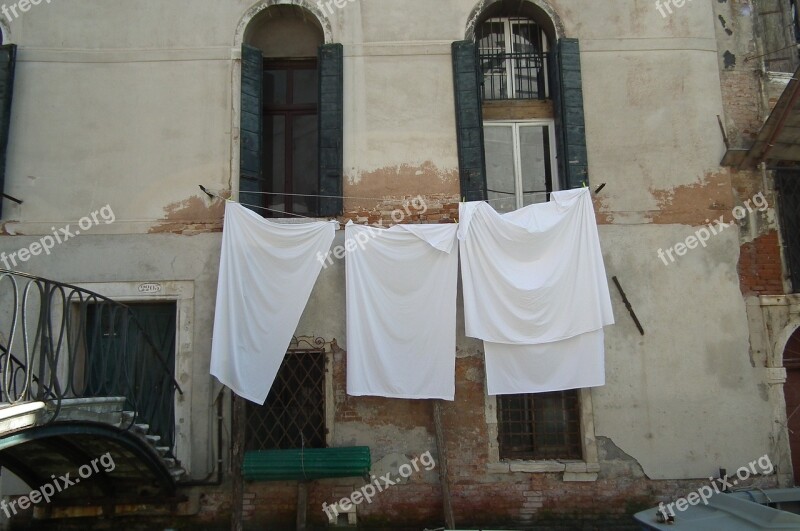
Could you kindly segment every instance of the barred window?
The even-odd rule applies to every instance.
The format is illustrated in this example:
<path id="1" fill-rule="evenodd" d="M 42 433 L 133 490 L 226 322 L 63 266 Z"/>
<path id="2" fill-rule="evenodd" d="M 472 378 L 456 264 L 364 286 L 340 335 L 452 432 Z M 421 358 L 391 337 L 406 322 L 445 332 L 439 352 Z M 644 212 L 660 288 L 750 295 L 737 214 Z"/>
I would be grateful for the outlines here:
<path id="1" fill-rule="evenodd" d="M 582 459 L 582 454 L 579 397 L 577 390 L 532 394 L 506 395 L 497 396 L 498 412 L 498 432 L 500 459 L 538 460 L 555 459 Z"/>
<path id="2" fill-rule="evenodd" d="M 482 96 L 484 100 L 523 99 L 547 99 L 549 95 L 547 64 L 548 40 L 542 29 L 532 20 L 525 18 L 503 18 L 490 18 L 476 30 L 476 38 L 480 69 L 482 74 Z"/>
<path id="3" fill-rule="evenodd" d="M 247 426 L 245 447 L 247 451 L 256 450 L 308 448 L 324 448 L 326 444 L 325 403 L 325 353 L 323 349 L 307 350 L 288 350 L 265 403 L 263 406 L 247 401 Z"/>

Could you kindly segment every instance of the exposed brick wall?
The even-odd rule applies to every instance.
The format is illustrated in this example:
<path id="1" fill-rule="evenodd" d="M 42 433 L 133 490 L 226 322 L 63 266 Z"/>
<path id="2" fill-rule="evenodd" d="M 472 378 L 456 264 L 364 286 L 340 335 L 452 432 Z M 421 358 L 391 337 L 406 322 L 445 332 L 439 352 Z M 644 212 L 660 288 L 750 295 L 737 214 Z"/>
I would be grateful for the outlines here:
<path id="1" fill-rule="evenodd" d="M 458 220 L 459 200 L 458 196 L 439 194 L 421 196 L 410 196 L 402 198 L 388 198 L 375 202 L 375 206 L 371 209 L 363 208 L 345 211 L 339 220 L 343 225 L 351 220 L 355 223 L 383 226 L 387 228 L 397 224 L 408 223 L 452 223 Z"/>
<path id="2" fill-rule="evenodd" d="M 739 267 L 740 285 L 743 295 L 779 295 L 784 293 L 782 266 L 779 240 L 777 231 L 773 230 L 768 233 L 757 238 L 754 241 L 741 245 Z"/>
<path id="3" fill-rule="evenodd" d="M 708 484 L 707 480 L 676 480 L 658 481 L 618 474 L 607 475 L 602 460 L 599 480 L 591 482 L 564 482 L 561 473 L 490 473 L 486 467 L 489 459 L 485 405 L 484 370 L 481 356 L 458 357 L 456 365 L 456 401 L 443 403 L 443 420 L 450 473 L 451 499 L 457 525 L 491 527 L 523 526 L 527 529 L 634 529 L 631 513 L 682 497 Z M 370 503 L 362 502 L 357 509 L 358 524 L 363 528 L 398 530 L 432 528 L 444 525 L 442 491 L 437 474 L 413 473 L 406 484 L 389 486 L 375 496 Z M 346 404 L 341 403 L 345 388 L 346 353 L 340 350 L 335 353 L 333 373 L 337 407 L 337 429 L 348 425 L 365 423 L 380 431 L 382 426 L 398 424 L 405 430 L 423 427 L 430 437 L 430 448 L 439 470 L 440 459 L 435 446 L 431 401 L 395 400 L 372 397 L 346 397 Z M 243 505 L 246 529 L 292 530 L 296 524 L 297 482 L 246 483 Z M 362 478 L 344 478 L 309 482 L 307 517 L 310 526 L 321 527 L 328 523 L 321 504 L 332 504 L 360 489 L 367 481 Z M 228 522 L 230 505 L 225 498 L 231 492 L 229 485 L 200 500 L 209 508 L 200 508 L 207 520 L 214 513 L 218 525 Z M 756 477 L 748 483 L 764 488 L 777 486 L 776 476 Z M 374 462 L 387 451 L 379 443 L 372 448 Z M 366 433 L 361 437 L 376 437 L 375 433 Z M 351 444 L 362 444 L 364 440 L 352 440 Z"/>
<path id="4" fill-rule="evenodd" d="M 720 72 L 723 106 L 724 106 L 728 138 L 732 146 L 746 146 L 750 145 L 760 129 L 764 118 L 760 109 L 758 96 L 761 92 L 760 82 L 753 68 L 743 68 L 739 70 L 724 70 Z"/>

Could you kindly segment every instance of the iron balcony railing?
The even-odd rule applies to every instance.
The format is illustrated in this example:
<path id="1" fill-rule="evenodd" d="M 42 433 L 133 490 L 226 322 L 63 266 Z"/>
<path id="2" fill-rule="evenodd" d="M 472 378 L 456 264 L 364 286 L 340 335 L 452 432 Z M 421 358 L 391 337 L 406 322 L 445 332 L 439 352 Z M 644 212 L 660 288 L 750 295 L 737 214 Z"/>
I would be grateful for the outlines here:
<path id="1" fill-rule="evenodd" d="M 49 422 L 57 421 L 63 400 L 77 398 L 125 397 L 125 409 L 134 413 L 128 417 L 123 429 L 130 429 L 135 424 L 149 424 L 149 433 L 161 437 L 159 444 L 174 449 L 174 408 L 175 392 L 183 393 L 174 377 L 174 345 L 148 330 L 130 307 L 79 287 L 0 268 L 0 403 L 11 404 L 39 401 L 47 403 L 52 411 Z"/>
<path id="2" fill-rule="evenodd" d="M 549 99 L 548 81 L 548 64 L 550 60 L 549 54 L 532 51 L 526 52 L 508 52 L 504 50 L 493 50 L 486 48 L 477 48 L 482 97 L 483 101 L 517 99 L 540 100 Z"/>

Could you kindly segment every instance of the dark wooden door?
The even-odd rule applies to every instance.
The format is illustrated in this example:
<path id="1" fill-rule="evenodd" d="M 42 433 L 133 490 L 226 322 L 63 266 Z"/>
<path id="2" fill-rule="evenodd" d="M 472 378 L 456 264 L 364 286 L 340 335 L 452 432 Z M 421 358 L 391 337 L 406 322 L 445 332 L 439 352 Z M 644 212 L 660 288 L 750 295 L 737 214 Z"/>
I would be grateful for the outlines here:
<path id="1" fill-rule="evenodd" d="M 784 389 L 788 422 L 789 439 L 793 469 L 794 484 L 800 487 L 800 329 L 798 329 L 789 341 L 784 352 L 784 365 L 787 370 L 787 379 Z"/>

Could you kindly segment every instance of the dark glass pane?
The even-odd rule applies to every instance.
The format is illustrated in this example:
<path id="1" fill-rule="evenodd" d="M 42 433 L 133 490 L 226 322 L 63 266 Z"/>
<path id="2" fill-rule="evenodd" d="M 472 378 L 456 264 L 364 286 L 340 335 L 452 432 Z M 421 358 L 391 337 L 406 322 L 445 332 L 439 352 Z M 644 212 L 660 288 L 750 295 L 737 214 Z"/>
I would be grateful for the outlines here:
<path id="1" fill-rule="evenodd" d="M 318 194 L 318 126 L 317 115 L 304 115 L 293 118 L 293 142 L 292 146 L 293 168 L 293 193 L 302 194 L 306 196 L 294 196 L 294 212 L 303 215 L 313 215 L 316 211 L 317 198 L 308 196 Z"/>
<path id="2" fill-rule="evenodd" d="M 517 209 L 516 192 L 516 183 L 514 149 L 514 129 L 510 126 L 484 126 L 484 136 L 488 197 L 492 206 L 499 212 L 509 212 Z"/>
<path id="3" fill-rule="evenodd" d="M 505 27 L 504 22 L 486 22 L 481 27 L 478 33 L 477 40 L 480 59 L 480 67 L 483 74 L 483 83 L 484 99 L 503 99 L 508 98 L 507 83 L 507 57 Z"/>
<path id="4" fill-rule="evenodd" d="M 316 104 L 318 99 L 318 92 L 317 69 L 310 69 L 308 70 L 293 70 L 293 97 L 292 102 L 295 104 Z"/>
<path id="5" fill-rule="evenodd" d="M 269 192 L 284 192 L 286 176 L 286 118 L 282 115 L 266 116 L 264 123 L 264 151 L 265 160 L 263 166 L 265 170 L 265 178 Z M 268 194 L 266 203 L 269 208 L 285 212 L 284 196 Z"/>
<path id="6" fill-rule="evenodd" d="M 551 182 L 550 169 L 549 128 L 545 126 L 520 126 L 519 130 L 520 140 L 523 199 L 523 207 L 535 203 L 542 203 L 547 201 Z"/>
<path id="7" fill-rule="evenodd" d="M 264 70 L 264 101 L 265 105 L 279 105 L 286 104 L 287 100 L 287 71 L 283 70 Z"/>

